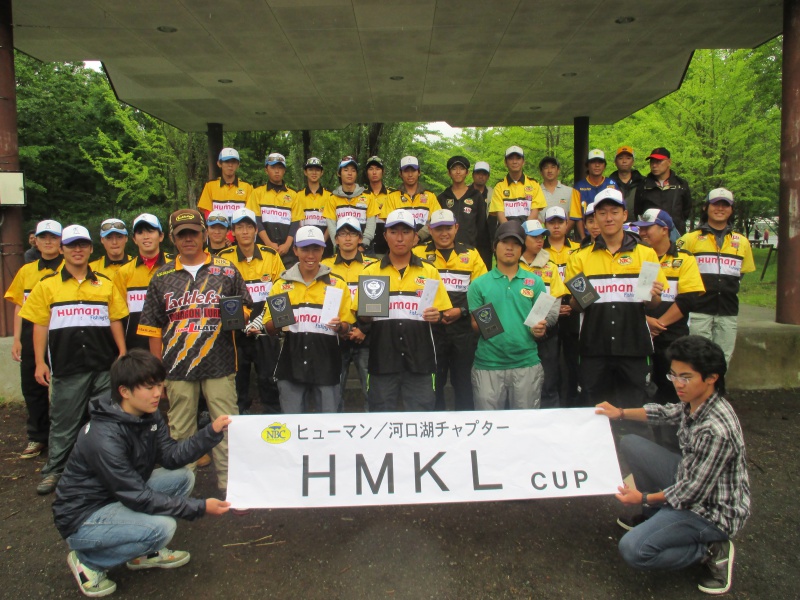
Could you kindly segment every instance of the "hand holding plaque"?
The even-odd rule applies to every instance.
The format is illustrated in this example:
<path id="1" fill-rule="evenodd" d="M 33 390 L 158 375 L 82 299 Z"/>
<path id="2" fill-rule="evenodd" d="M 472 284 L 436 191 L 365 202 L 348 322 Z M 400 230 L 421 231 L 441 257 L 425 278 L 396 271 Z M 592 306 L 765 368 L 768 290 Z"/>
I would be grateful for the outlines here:
<path id="1" fill-rule="evenodd" d="M 601 298 L 582 271 L 564 283 L 565 284 L 577 302 L 583 310 Z"/>
<path id="2" fill-rule="evenodd" d="M 279 329 L 294 324 L 296 321 L 290 299 L 288 293 L 286 292 L 272 296 L 268 296 L 267 303 L 274 328 Z"/>

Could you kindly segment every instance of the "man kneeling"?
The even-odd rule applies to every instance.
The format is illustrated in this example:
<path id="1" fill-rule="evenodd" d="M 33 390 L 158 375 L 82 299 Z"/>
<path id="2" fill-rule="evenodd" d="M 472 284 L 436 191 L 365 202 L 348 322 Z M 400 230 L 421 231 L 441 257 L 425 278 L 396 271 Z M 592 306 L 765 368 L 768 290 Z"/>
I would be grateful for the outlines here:
<path id="1" fill-rule="evenodd" d="M 206 514 L 221 515 L 229 510 L 229 503 L 213 498 L 205 500 L 188 497 L 194 487 L 194 473 L 185 467 L 207 453 L 222 440 L 230 420 L 228 416 L 221 416 L 191 438 L 177 443 L 172 439 L 158 406 L 167 373 L 160 360 L 144 350 L 135 349 L 117 359 L 110 369 L 111 397 L 94 398 L 90 403 L 91 421 L 83 427 L 57 487 L 53 509 L 56 526 L 71 548 L 67 561 L 84 595 L 92 597 L 109 595 L 115 591 L 117 585 L 106 577 L 106 570 L 125 563 L 130 570 L 180 567 L 190 560 L 189 552 L 166 549 L 175 532 L 177 517 L 192 520 Z"/>
<path id="2" fill-rule="evenodd" d="M 619 409 L 606 402 L 598 405 L 596 412 L 612 419 L 678 425 L 678 438 L 682 453 L 678 454 L 636 435 L 622 437 L 621 450 L 632 470 L 637 490 L 621 487 L 616 497 L 625 505 L 641 505 L 643 513 L 631 520 L 620 518 L 617 523 L 629 532 L 620 539 L 619 546 L 623 559 L 634 568 L 645 570 L 674 570 L 701 562 L 709 568 L 709 575 L 700 582 L 699 589 L 707 594 L 722 594 L 730 590 L 735 548 L 730 540 L 743 526 L 750 513 L 750 493 L 743 436 L 739 422 L 730 404 L 723 398 L 726 363 L 723 351 L 717 344 L 705 338 L 690 335 L 672 342 L 666 353 L 671 365 L 668 377 L 674 384 L 680 403 L 661 405 L 653 403 L 637 409 Z"/>

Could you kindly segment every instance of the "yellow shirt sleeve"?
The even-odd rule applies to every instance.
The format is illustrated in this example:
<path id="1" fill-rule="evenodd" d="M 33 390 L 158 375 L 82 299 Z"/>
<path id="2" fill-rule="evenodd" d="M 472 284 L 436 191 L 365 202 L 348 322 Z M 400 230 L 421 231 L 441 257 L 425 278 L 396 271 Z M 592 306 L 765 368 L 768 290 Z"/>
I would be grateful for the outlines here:
<path id="1" fill-rule="evenodd" d="M 579 249 L 569 255 L 565 273 L 565 282 L 583 271 L 583 249 Z"/>
<path id="2" fill-rule="evenodd" d="M 740 244 L 742 244 L 743 256 L 743 260 L 741 270 L 742 274 L 755 271 L 754 259 L 750 242 L 742 236 L 740 239 Z"/>
<path id="3" fill-rule="evenodd" d="M 381 214 L 381 210 L 374 196 L 370 194 L 364 194 L 368 197 L 367 206 L 366 218 L 375 217 L 379 217 Z"/>
<path id="4" fill-rule="evenodd" d="M 399 190 L 395 190 L 388 195 L 381 209 L 380 214 L 380 218 L 385 220 L 392 211 L 396 208 L 399 201 L 400 194 Z"/>
<path id="5" fill-rule="evenodd" d="M 547 204 L 546 199 L 544 195 L 541 187 L 538 183 L 534 182 L 534 192 L 532 196 L 531 205 L 531 209 L 542 209 L 546 208 Z"/>
<path id="6" fill-rule="evenodd" d="M 583 216 L 583 208 L 581 202 L 580 194 L 577 189 L 573 188 L 572 192 L 572 196 L 570 206 L 569 215 L 568 215 L 571 220 L 582 220 Z"/>
<path id="7" fill-rule="evenodd" d="M 336 197 L 332 193 L 327 199 L 324 206 L 323 213 L 323 218 L 331 220 L 336 221 Z"/>
<path id="8" fill-rule="evenodd" d="M 22 318 L 39 325 L 46 327 L 50 325 L 51 311 L 51 300 L 48 286 L 37 284 L 30 293 L 19 314 Z"/>
<path id="9" fill-rule="evenodd" d="M 121 293 L 119 289 L 115 285 L 111 285 L 111 293 L 108 304 L 109 308 L 109 317 L 111 321 L 118 321 L 128 316 L 129 314 L 126 297 L 126 293 Z"/>
<path id="10" fill-rule="evenodd" d="M 479 253 L 474 249 L 470 251 L 473 255 L 473 259 L 472 264 L 473 266 L 470 278 L 471 282 L 488 272 L 485 264 Z"/>
<path id="11" fill-rule="evenodd" d="M 679 253 L 677 258 L 684 259 L 679 269 L 678 282 L 678 293 L 705 292 L 705 287 L 700 274 L 695 257 L 688 253 Z"/>
<path id="12" fill-rule="evenodd" d="M 25 265 L 19 269 L 12 282 L 5 294 L 4 298 L 17 305 L 22 307 L 24 300 L 24 293 Z"/>
<path id="13" fill-rule="evenodd" d="M 342 322 L 346 322 L 352 324 L 356 321 L 354 313 L 351 306 L 351 295 L 348 286 L 341 280 L 337 278 L 336 281 L 336 287 L 343 290 L 342 299 L 339 312 L 339 317 Z"/>
<path id="14" fill-rule="evenodd" d="M 553 275 L 550 281 L 550 294 L 555 297 L 559 298 L 569 294 L 569 290 L 564 283 L 559 273 L 557 265 L 551 261 L 551 265 L 553 269 Z"/>
<path id="15" fill-rule="evenodd" d="M 213 202 L 210 187 L 213 181 L 205 183 L 203 190 L 199 199 L 197 203 L 197 208 L 201 210 L 211 211 L 213 208 Z M 219 185 L 217 180 L 217 185 Z"/>
<path id="16" fill-rule="evenodd" d="M 494 187 L 494 188 L 489 208 L 489 213 L 504 213 L 503 186 L 499 184 Z"/>

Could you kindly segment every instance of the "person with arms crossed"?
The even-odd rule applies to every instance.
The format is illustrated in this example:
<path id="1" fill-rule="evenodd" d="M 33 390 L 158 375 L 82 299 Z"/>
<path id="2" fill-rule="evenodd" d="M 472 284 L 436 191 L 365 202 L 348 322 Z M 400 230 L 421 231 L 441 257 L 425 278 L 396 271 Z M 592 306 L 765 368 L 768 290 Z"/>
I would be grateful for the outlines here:
<path id="1" fill-rule="evenodd" d="M 329 237 L 327 223 L 324 217 L 324 210 L 328 202 L 331 192 L 324 188 L 320 182 L 324 169 L 321 159 L 311 156 L 304 164 L 303 170 L 307 185 L 301 190 L 297 192 L 297 200 L 304 217 L 300 224 L 302 226 L 316 226 L 322 231 L 326 241 L 325 257 L 332 255 L 332 244 Z"/>
<path id="2" fill-rule="evenodd" d="M 664 210 L 669 213 L 675 225 L 675 229 L 672 235 L 673 241 L 686 232 L 686 222 L 691 213 L 692 201 L 689 183 L 672 171 L 671 154 L 666 148 L 660 147 L 654 149 L 647 158 L 650 166 L 650 172 L 637 189 L 634 200 L 634 210 L 636 215 L 643 215 L 646 210 L 653 208 Z"/>
<path id="3" fill-rule="evenodd" d="M 621 146 L 616 150 L 615 159 L 615 165 L 618 169 L 610 174 L 608 178 L 615 182 L 617 187 L 622 193 L 626 203 L 626 209 L 629 215 L 629 219 L 634 220 L 637 215 L 635 211 L 635 196 L 638 189 L 644 181 L 644 177 L 637 169 L 633 168 L 635 158 L 633 148 L 629 146 Z"/>
<path id="4" fill-rule="evenodd" d="M 166 372 L 160 360 L 144 350 L 136 349 L 114 361 L 110 371 L 110 392 L 90 402 L 91 421 L 81 430 L 57 488 L 53 510 L 55 525 L 71 549 L 67 561 L 82 593 L 90 598 L 113 594 L 117 585 L 106 576 L 109 569 L 124 564 L 131 570 L 178 568 L 189 562 L 190 553 L 167 548 L 176 530 L 176 518 L 192 520 L 208 514 L 221 515 L 229 510 L 229 503 L 213 498 L 204 500 L 190 497 L 194 484 L 194 472 L 184 467 L 220 442 L 231 419 L 226 415 L 220 416 L 196 435 L 182 442 L 172 440 L 159 408 Z"/>
<path id="5" fill-rule="evenodd" d="M 367 180 L 365 190 L 366 195 L 375 201 L 375 204 L 378 210 L 378 216 L 376 216 L 376 225 L 375 234 L 373 239 L 372 250 L 376 255 L 381 256 L 385 254 L 388 250 L 384 236 L 384 228 L 385 221 L 381 216 L 384 204 L 394 189 L 386 186 L 383 181 L 385 169 L 383 160 L 378 156 L 372 156 L 368 158 L 366 165 L 366 176 Z M 338 230 L 338 218 L 337 220 L 337 232 Z"/>
<path id="6" fill-rule="evenodd" d="M 627 532 L 619 542 L 620 553 L 628 564 L 639 570 L 678 570 L 701 562 L 709 570 L 698 585 L 700 591 L 714 595 L 725 594 L 731 587 L 735 553 L 732 537 L 742 529 L 750 513 L 750 490 L 744 441 L 740 424 L 732 407 L 724 397 L 727 367 L 723 352 L 717 344 L 699 336 L 690 335 L 674 341 L 666 353 L 671 362 L 669 377 L 681 402 L 664 405 L 646 403 L 643 408 L 623 409 L 606 402 L 598 404 L 596 412 L 613 420 L 628 420 L 652 424 L 672 424 L 678 426 L 681 454 L 675 453 L 637 435 L 623 436 L 620 450 L 630 466 L 637 489 L 621 486 L 616 498 L 626 506 L 641 507 L 642 513 L 631 519 L 623 517 L 617 521 Z"/>
<path id="7" fill-rule="evenodd" d="M 217 165 L 221 171 L 221 176 L 217 179 L 207 182 L 197 203 L 197 208 L 207 219 L 211 212 L 218 211 L 229 220 L 236 210 L 247 207 L 249 199 L 253 192 L 253 188 L 250 184 L 240 180 L 237 174 L 240 164 L 240 157 L 238 151 L 233 148 L 223 148 L 218 155 Z M 232 241 L 232 236 L 226 233 L 228 241 Z"/>
<path id="8" fill-rule="evenodd" d="M 34 324 L 33 339 L 36 366 L 35 379 L 41 386 L 50 386 L 50 406 L 49 455 L 36 490 L 39 495 L 51 494 L 58 482 L 81 426 L 86 420 L 88 399 L 108 392 L 110 388 L 109 369 L 117 355 L 124 355 L 126 351 L 125 336 L 121 321 L 129 314 L 124 298 L 106 276 L 90 271 L 88 265 L 93 245 L 88 230 L 81 225 L 70 225 L 62 230 L 61 247 L 64 257 L 64 265 L 53 274 L 45 276 L 32 290 L 18 315 Z M 45 358 L 46 353 L 50 361 L 49 366 Z"/>

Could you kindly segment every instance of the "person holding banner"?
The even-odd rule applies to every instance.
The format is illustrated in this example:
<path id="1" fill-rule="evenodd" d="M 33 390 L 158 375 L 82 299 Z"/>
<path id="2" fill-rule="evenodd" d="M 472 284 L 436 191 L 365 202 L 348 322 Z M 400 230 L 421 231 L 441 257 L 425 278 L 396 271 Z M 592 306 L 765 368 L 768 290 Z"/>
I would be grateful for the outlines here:
<path id="1" fill-rule="evenodd" d="M 283 272 L 270 291 L 270 297 L 286 293 L 294 316 L 294 323 L 288 326 L 275 373 L 277 380 L 282 411 L 286 414 L 303 413 L 305 395 L 316 402 L 318 412 L 338 412 L 341 399 L 340 389 L 341 355 L 338 336 L 346 336 L 355 320 L 351 308 L 350 293 L 344 281 L 331 273 L 331 268 L 320 264 L 326 243 L 322 230 L 315 226 L 303 226 L 298 229 L 294 241 L 294 252 L 298 260 L 297 264 Z M 258 333 L 262 327 L 271 335 L 279 333 L 273 322 L 268 301 L 265 311 L 246 328 L 249 334 Z M 329 299 L 338 297 L 337 303 Z"/>
<path id="2" fill-rule="evenodd" d="M 471 376 L 476 410 L 539 409 L 544 375 L 538 352 L 537 341 L 545 339 L 548 323 L 551 327 L 557 321 L 559 303 L 554 303 L 547 316 L 530 327 L 524 323 L 539 296 L 545 292 L 545 285 L 540 277 L 520 267 L 520 259 L 524 250 L 526 233 L 519 221 L 513 219 L 504 222 L 496 229 L 495 242 L 496 267 L 470 285 L 467 295 L 470 311 L 475 311 L 491 303 L 502 328 L 502 332 L 488 339 L 479 339 Z M 474 315 L 471 321 L 474 329 L 479 330 Z"/>
<path id="3" fill-rule="evenodd" d="M 744 525 L 750 513 L 750 490 L 745 448 L 741 427 L 733 409 L 723 395 L 725 391 L 724 377 L 728 367 L 720 345 L 700 336 L 688 335 L 673 342 L 668 351 L 671 366 L 669 376 L 681 402 L 664 405 L 653 403 L 634 409 L 618 408 L 605 401 L 597 406 L 596 412 L 611 419 L 677 425 L 681 454 L 675 453 L 639 436 L 631 435 L 622 438 L 620 450 L 630 466 L 637 489 L 621 486 L 616 498 L 625 505 L 642 507 L 642 513 L 632 519 L 620 518 L 617 523 L 629 532 L 620 539 L 619 548 L 623 558 L 632 567 L 643 570 L 676 570 L 701 562 L 708 568 L 708 573 L 699 584 L 700 591 L 715 595 L 727 593 L 731 586 L 735 551 L 731 539 Z"/>
<path id="4" fill-rule="evenodd" d="M 397 209 L 387 214 L 384 235 L 390 251 L 381 260 L 365 267 L 363 276 L 389 276 L 389 317 L 374 317 L 371 329 L 368 399 L 370 413 L 397 410 L 399 400 L 407 411 L 432 411 L 435 406 L 435 390 L 436 356 L 430 325 L 444 320 L 443 312 L 451 310 L 452 305 L 436 268 L 412 253 L 416 237 L 416 222 L 411 210 Z M 438 281 L 431 305 L 423 307 L 421 303 L 428 279 Z M 354 306 L 358 307 L 358 296 L 364 292 L 359 288 Z"/>
<path id="5" fill-rule="evenodd" d="M 429 227 L 432 240 L 427 245 L 414 247 L 415 254 L 433 264 L 439 272 L 453 307 L 443 313 L 443 323 L 432 325 L 437 362 L 436 385 L 436 410 L 445 410 L 444 388 L 449 374 L 455 393 L 455 410 L 474 410 L 473 393 L 470 378 L 477 342 L 477 334 L 472 330 L 467 301 L 467 292 L 472 282 L 488 272 L 483 260 L 476 247 L 455 241 L 460 227 L 453 210 L 443 209 L 434 212 L 431 216 Z"/>
<path id="6" fill-rule="evenodd" d="M 177 568 L 190 562 L 189 552 L 171 550 L 166 547 L 176 531 L 176 518 L 193 520 L 205 515 L 221 515 L 229 511 L 230 503 L 215 498 L 201 499 L 190 497 L 195 481 L 193 472 L 184 467 L 220 443 L 231 418 L 222 414 L 200 432 L 182 442 L 173 441 L 158 407 L 167 373 L 161 361 L 144 350 L 135 349 L 116 360 L 110 370 L 110 392 L 90 402 L 91 421 L 81 429 L 56 490 L 53 512 L 56 527 L 70 547 L 67 562 L 83 594 L 90 597 L 110 596 L 116 589 L 116 583 L 107 578 L 107 570 L 123 564 L 130 570 Z"/>

